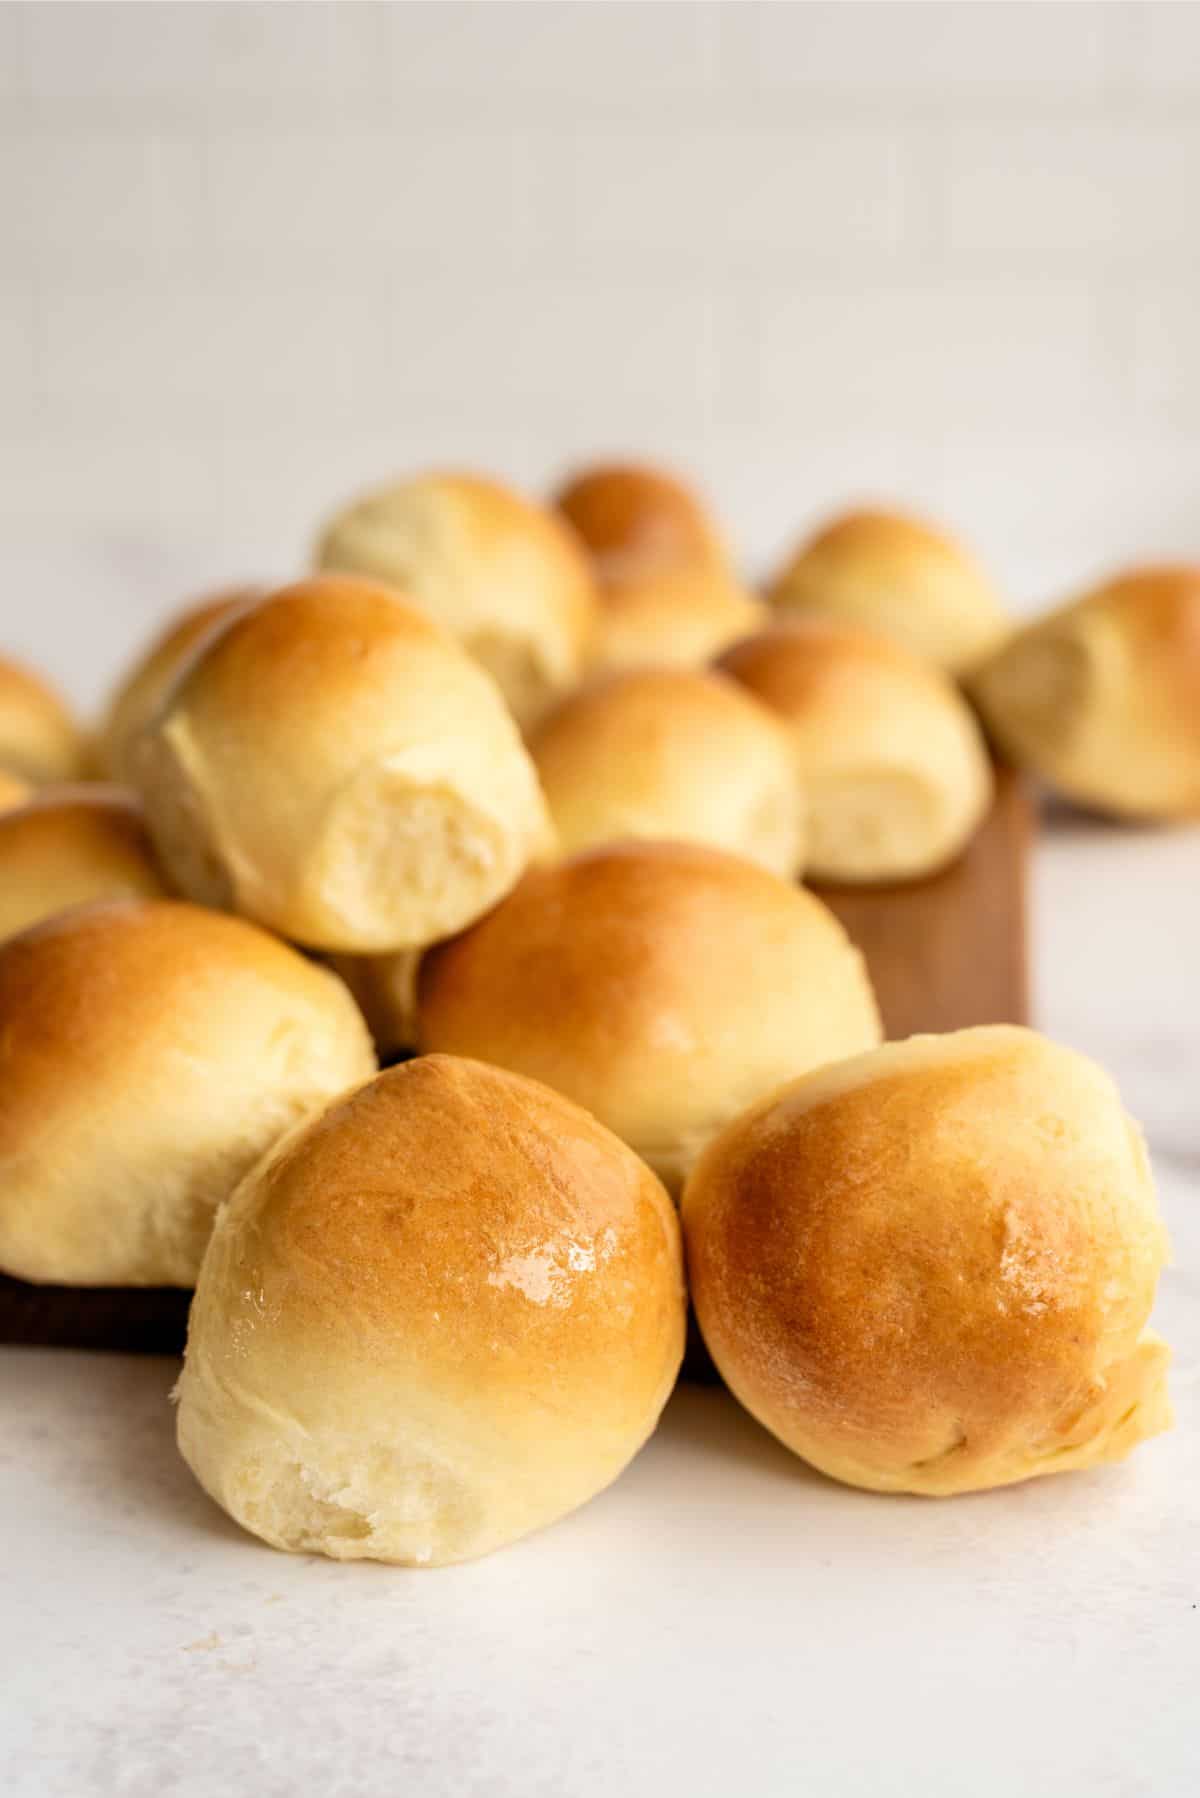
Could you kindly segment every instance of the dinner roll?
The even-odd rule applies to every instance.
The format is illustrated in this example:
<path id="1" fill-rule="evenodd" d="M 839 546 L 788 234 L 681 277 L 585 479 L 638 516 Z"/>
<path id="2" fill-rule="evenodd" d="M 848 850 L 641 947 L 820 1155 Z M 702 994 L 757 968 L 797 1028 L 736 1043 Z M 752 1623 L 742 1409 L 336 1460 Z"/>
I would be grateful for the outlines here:
<path id="1" fill-rule="evenodd" d="M 576 685 L 592 649 L 595 626 L 595 594 L 587 561 L 573 536 L 555 515 L 496 482 L 465 474 L 430 474 L 376 492 L 346 508 L 327 526 L 317 548 L 317 564 L 323 570 L 362 575 L 387 582 L 461 640 L 469 653 L 493 674 L 520 725 L 530 726 L 555 699 Z"/>
<path id="2" fill-rule="evenodd" d="M 565 702 L 536 732 L 529 743 L 561 848 L 568 853 L 621 837 L 664 838 L 707 843 L 745 856 L 785 878 L 796 874 L 803 857 L 803 803 L 790 736 L 773 714 L 733 681 L 714 672 L 676 669 L 644 669 L 604 677 Z"/>
<path id="3" fill-rule="evenodd" d="M 752 1101 L 798 1072 L 855 1052 L 880 1040 L 878 1012 L 861 959 L 832 915 L 814 896 L 741 859 L 697 845 L 628 842 L 606 845 L 528 874 L 512 895 L 472 929 L 424 956 L 417 985 L 420 1047 L 470 1055 L 546 1081 L 589 1109 L 639 1153 L 674 1191 L 707 1138 Z"/>
<path id="4" fill-rule="evenodd" d="M 601 604 L 595 661 L 603 670 L 642 667 L 701 667 L 724 647 L 765 623 L 766 611 L 735 575 L 727 549 L 702 500 L 674 476 L 654 467 L 614 462 L 575 475 L 559 493 L 555 503 L 586 546 L 596 574 Z"/>
<path id="5" fill-rule="evenodd" d="M 0 768 L 33 784 L 68 779 L 78 772 L 81 760 L 81 742 L 76 726 L 63 700 L 41 676 L 9 658 L 0 656 Z"/>
<path id="6" fill-rule="evenodd" d="M 604 669 L 621 670 L 645 665 L 701 667 L 729 643 L 763 625 L 767 613 L 737 578 L 718 530 L 700 499 L 673 475 L 643 465 L 617 464 L 597 466 L 568 481 L 555 503 L 586 545 L 598 580 L 601 609 L 595 662 Z"/>
<path id="7" fill-rule="evenodd" d="M 945 1495 L 1114 1460 L 1171 1423 L 1165 1381 L 1168 1350 L 1146 1326 L 1167 1247 L 1143 1143 L 1108 1076 L 1087 1059 L 1016 1026 L 995 1026 L 893 1043 L 791 1083 L 739 1118 L 711 1145 L 688 1181 L 682 1208 L 692 1296 L 706 1343 L 723 1377 L 747 1409 L 788 1447 L 837 1480 L 871 1489 Z"/>
<path id="8" fill-rule="evenodd" d="M 133 746 L 133 768 L 164 863 L 181 890 L 203 903 L 233 908 L 309 946 L 352 952 L 418 947 L 471 921 L 512 887 L 548 826 L 532 764 L 494 684 L 448 636 L 388 590 L 363 581 L 325 577 L 287 587 L 229 622 L 188 666 L 160 715 Z"/>
<path id="9" fill-rule="evenodd" d="M 0 813 L 25 804 L 32 794 L 32 789 L 26 781 L 0 767 Z"/>
<path id="10" fill-rule="evenodd" d="M 60 914 L 0 945 L 0 1270 L 26 1280 L 77 1285 L 191 1285 L 217 1208 L 250 1165 L 283 1131 L 354 1082 L 369 1078 L 376 1067 L 362 1016 L 337 978 L 245 921 L 171 901 L 106 902 Z"/>
<path id="11" fill-rule="evenodd" d="M 887 634 L 914 653 L 957 675 L 992 650 L 1006 633 L 1007 621 L 991 584 L 972 557 L 955 540 L 920 520 L 895 512 L 862 509 L 837 518 L 800 547 L 771 583 L 768 597 L 785 614 L 826 616 Z"/>
<path id="12" fill-rule="evenodd" d="M 994 787 L 986 747 L 973 715 L 950 679 L 884 637 L 814 618 L 782 625 L 737 644 L 721 658 L 719 665 L 784 719 L 791 733 L 809 806 L 807 869 L 814 877 L 852 883 L 914 878 L 943 867 L 961 851 L 988 809 Z"/>
<path id="13" fill-rule="evenodd" d="M 224 591 L 190 607 L 175 617 L 154 639 L 133 664 L 112 696 L 95 748 L 99 766 L 113 779 L 126 779 L 128 745 L 154 717 L 186 659 L 220 623 L 264 595 L 262 588 L 246 586 Z"/>
<path id="14" fill-rule="evenodd" d="M 1167 819 L 1200 816 L 1200 565 L 1150 568 L 1128 572 L 1023 629 L 976 672 L 970 689 L 989 729 L 1004 751 L 1078 802 L 1132 818 Z"/>
<path id="15" fill-rule="evenodd" d="M 727 562 L 728 556 L 718 528 L 701 498 L 672 473 L 645 464 L 615 463 L 592 466 L 571 477 L 557 494 L 554 503 L 582 540 L 602 581 L 608 582 L 704 561 Z"/>
<path id="16" fill-rule="evenodd" d="M 91 785 L 47 787 L 18 809 L 0 813 L 0 940 L 74 905 L 104 898 L 165 896 L 167 891 L 142 817 L 134 799 L 118 788 Z"/>
<path id="17" fill-rule="evenodd" d="M 700 667 L 740 638 L 763 627 L 770 617 L 765 607 L 745 589 L 730 570 L 711 562 L 608 582 L 601 586 L 601 610 L 595 662 L 601 670 L 621 670 L 645 666 Z"/>
<path id="18" fill-rule="evenodd" d="M 387 1071 L 284 1140 L 244 1181 L 218 1221 L 199 1279 L 178 1395 L 178 1445 L 203 1487 L 241 1525 L 280 1549 L 432 1566 L 477 1557 L 557 1520 L 612 1483 L 651 1433 L 674 1383 L 683 1348 L 685 1305 L 678 1223 L 666 1194 L 644 1165 L 589 1115 L 539 1084 L 473 1062 L 433 1056 Z"/>

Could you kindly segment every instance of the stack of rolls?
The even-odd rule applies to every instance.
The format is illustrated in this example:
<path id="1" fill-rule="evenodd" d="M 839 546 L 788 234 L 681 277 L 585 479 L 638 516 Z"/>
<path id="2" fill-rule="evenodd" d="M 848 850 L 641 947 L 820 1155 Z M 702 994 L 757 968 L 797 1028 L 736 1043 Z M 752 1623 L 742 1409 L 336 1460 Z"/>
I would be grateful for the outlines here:
<path id="1" fill-rule="evenodd" d="M 1143 1144 L 1107 1075 L 1030 1031 L 999 1026 L 884 1045 L 868 967 L 834 915 L 799 877 L 854 883 L 921 879 L 960 855 L 989 806 L 992 769 L 961 678 L 998 744 L 1075 796 L 1141 816 L 1200 812 L 1200 751 L 1190 699 L 1200 656 L 1200 576 L 1184 568 L 1139 573 L 1012 637 L 984 578 L 950 540 L 899 516 L 854 514 L 815 539 L 772 586 L 770 611 L 746 592 L 707 509 L 674 477 L 634 464 L 593 468 L 544 508 L 476 475 L 423 475 L 344 509 L 322 534 L 316 574 L 274 591 L 234 589 L 185 610 L 126 673 L 109 706 L 94 760 L 124 787 L 57 785 L 81 770 L 81 732 L 40 678 L 0 662 L 0 1272 L 32 1284 L 196 1287 L 178 1403 L 178 1445 L 202 1485 L 242 1526 L 278 1549 L 430 1566 L 483 1555 L 569 1514 L 612 1482 L 653 1432 L 682 1364 L 689 1286 L 700 1330 L 729 1389 L 786 1447 L 833 1478 L 876 1491 L 951 1494 L 1114 1460 L 1170 1423 L 1165 1346 L 1147 1324 L 1167 1246 Z M 376 1054 L 417 1056 L 380 1074 Z"/>

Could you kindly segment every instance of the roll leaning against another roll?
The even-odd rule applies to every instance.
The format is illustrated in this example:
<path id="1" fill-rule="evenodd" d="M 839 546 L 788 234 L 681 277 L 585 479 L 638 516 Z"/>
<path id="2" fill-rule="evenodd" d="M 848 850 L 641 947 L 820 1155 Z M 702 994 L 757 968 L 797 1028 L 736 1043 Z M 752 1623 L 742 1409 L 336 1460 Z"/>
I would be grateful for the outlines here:
<path id="1" fill-rule="evenodd" d="M 935 872 L 959 854 L 982 820 L 992 799 L 993 779 L 984 741 L 974 715 L 953 683 L 939 671 L 881 635 L 814 618 L 780 625 L 734 645 L 716 664 L 776 713 L 790 733 L 808 806 L 808 870 L 814 878 L 836 882 L 863 883 L 915 879 Z"/>
<path id="2" fill-rule="evenodd" d="M 84 1286 L 192 1286 L 217 1207 L 256 1158 L 297 1121 L 376 1069 L 366 1025 L 344 986 L 330 973 L 246 921 L 174 901 L 132 900 L 79 906 L 0 944 L 0 1270 L 27 1281 Z"/>
<path id="3" fill-rule="evenodd" d="M 356 954 L 421 947 L 469 923 L 510 890 L 549 829 L 534 769 L 495 685 L 452 638 L 388 589 L 364 581 L 327 577 L 286 587 L 229 621 L 186 668 L 157 718 L 135 743 L 131 763 L 156 843 L 171 877 L 193 900 L 238 911 L 310 947 Z"/>
<path id="4" fill-rule="evenodd" d="M 682 843 L 621 842 L 596 848 L 527 875 L 513 893 L 478 924 L 423 956 L 418 979 L 418 1036 L 421 1049 L 471 1056 L 544 1081 L 586 1107 L 648 1162 L 673 1192 L 709 1137 L 742 1108 L 797 1073 L 879 1042 L 880 1018 L 861 958 L 830 911 L 813 895 L 733 855 Z"/>

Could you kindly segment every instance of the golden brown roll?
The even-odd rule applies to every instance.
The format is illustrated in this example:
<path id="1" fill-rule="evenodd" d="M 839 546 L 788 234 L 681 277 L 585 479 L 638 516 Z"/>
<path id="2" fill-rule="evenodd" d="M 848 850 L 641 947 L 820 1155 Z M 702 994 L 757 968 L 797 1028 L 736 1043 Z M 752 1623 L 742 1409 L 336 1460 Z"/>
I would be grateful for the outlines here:
<path id="1" fill-rule="evenodd" d="M 976 672 L 969 687 L 992 735 L 1005 752 L 1077 802 L 1131 818 L 1168 819 L 1200 816 L 1200 566 L 1166 566 L 1130 571 L 1021 630 Z"/>
<path id="2" fill-rule="evenodd" d="M 568 479 L 553 501 L 584 543 L 600 578 L 606 583 L 700 562 L 728 562 L 728 554 L 717 526 L 701 498 L 676 476 L 646 464 L 616 463 L 595 465 Z"/>
<path id="3" fill-rule="evenodd" d="M 815 618 L 781 625 L 735 645 L 718 665 L 777 713 L 790 730 L 808 803 L 807 870 L 816 878 L 853 883 L 915 878 L 941 868 L 961 851 L 986 813 L 994 787 L 984 740 L 969 708 L 949 678 L 884 637 Z"/>
<path id="4" fill-rule="evenodd" d="M 496 482 L 467 474 L 428 474 L 378 491 L 342 510 L 325 529 L 315 553 L 319 569 L 360 575 L 388 583 L 462 641 L 467 651 L 493 675 L 522 728 L 531 725 L 558 698 L 577 683 L 592 652 L 596 618 L 594 586 L 586 560 L 574 538 L 555 515 Z"/>
<path id="5" fill-rule="evenodd" d="M 643 666 L 700 667 L 730 643 L 763 625 L 767 612 L 737 578 L 719 532 L 701 500 L 673 475 L 644 465 L 616 464 L 594 467 L 568 481 L 554 502 L 587 547 L 598 581 L 601 606 L 596 664 L 605 669 L 622 670 Z"/>
<path id="6" fill-rule="evenodd" d="M 182 611 L 155 637 L 129 669 L 111 699 L 95 746 L 97 766 L 112 779 L 126 779 L 128 745 L 155 715 L 185 661 L 220 623 L 263 596 L 263 588 L 245 585 L 222 592 Z"/>
<path id="7" fill-rule="evenodd" d="M 32 795 L 33 789 L 26 781 L 0 767 L 0 813 L 24 805 Z"/>
<path id="8" fill-rule="evenodd" d="M 179 1448 L 207 1492 L 242 1525 L 279 1549 L 431 1566 L 477 1557 L 557 1520 L 612 1483 L 653 1430 L 681 1363 L 685 1305 L 678 1223 L 666 1193 L 639 1160 L 587 1114 L 543 1086 L 470 1061 L 434 1056 L 386 1072 L 283 1141 L 247 1178 L 220 1217 L 200 1274 L 179 1395 Z"/>
<path id="9" fill-rule="evenodd" d="M 912 652 L 957 675 L 995 648 L 1009 629 L 1006 618 L 988 578 L 962 546 L 946 534 L 917 519 L 899 513 L 867 510 L 850 512 L 828 524 L 796 551 L 770 585 L 769 598 L 785 615 L 824 616 L 886 634 Z"/>
<path id="10" fill-rule="evenodd" d="M 376 1067 L 366 1026 L 337 978 L 245 921 L 171 901 L 115 901 L 64 912 L 0 946 L 0 1270 L 26 1280 L 77 1285 L 191 1285 L 217 1208 L 250 1165 L 282 1132 L 351 1084 L 370 1077 Z"/>
<path id="11" fill-rule="evenodd" d="M 40 675 L 8 658 L 0 656 L 0 767 L 32 784 L 71 779 L 80 769 L 82 747 L 78 730 L 63 699 Z"/>
<path id="12" fill-rule="evenodd" d="M 548 828 L 534 769 L 498 691 L 453 639 L 390 591 L 363 581 L 326 576 L 285 588 L 226 624 L 187 668 L 155 723 L 140 734 L 130 759 L 155 839 L 170 876 L 187 895 L 205 904 L 230 907 L 309 946 L 350 953 L 420 947 L 470 922 L 512 887 Z"/>
<path id="13" fill-rule="evenodd" d="M 81 903 L 108 898 L 166 896 L 167 889 L 142 816 L 134 798 L 118 788 L 90 785 L 44 787 L 20 808 L 0 813 L 0 940 L 9 937 L 32 924 Z"/>
<path id="14" fill-rule="evenodd" d="M 701 667 L 730 644 L 764 626 L 770 615 L 727 567 L 709 563 L 611 581 L 602 586 L 596 665 L 603 670 L 623 670 L 640 667 Z"/>
<path id="15" fill-rule="evenodd" d="M 855 1052 L 880 1040 L 879 1018 L 863 964 L 834 917 L 814 896 L 737 857 L 695 845 L 628 843 L 607 845 L 527 875 L 512 895 L 472 929 L 424 956 L 417 985 L 420 1047 L 473 1056 L 543 1080 L 582 1104 L 639 1153 L 674 1191 L 705 1141 L 750 1102 L 799 1072 Z"/>
<path id="16" fill-rule="evenodd" d="M 778 719 L 735 682 L 715 672 L 662 668 L 631 671 L 599 679 L 562 704 L 529 740 L 562 852 L 569 853 L 623 837 L 671 839 L 704 843 L 742 855 L 786 879 L 795 876 L 803 861 L 804 809 L 790 737 Z"/>
<path id="17" fill-rule="evenodd" d="M 738 1118 L 709 1148 L 689 1179 L 682 1206 L 692 1296 L 705 1341 L 725 1380 L 749 1411 L 791 1449 L 837 1480 L 881 1491 L 952 1494 L 1117 1459 L 1170 1424 L 1165 1345 L 1146 1325 L 1167 1247 L 1144 1146 L 1110 1079 L 1095 1064 L 1024 1029 L 997 1026 L 894 1043 L 796 1081 Z"/>

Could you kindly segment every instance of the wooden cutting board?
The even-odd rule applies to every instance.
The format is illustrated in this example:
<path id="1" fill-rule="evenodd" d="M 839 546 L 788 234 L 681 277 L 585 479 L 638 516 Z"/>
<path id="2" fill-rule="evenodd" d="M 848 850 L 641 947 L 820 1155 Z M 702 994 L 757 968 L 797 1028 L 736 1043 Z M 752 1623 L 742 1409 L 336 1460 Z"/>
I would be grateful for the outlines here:
<path id="1" fill-rule="evenodd" d="M 892 887 L 813 887 L 839 918 L 864 955 L 874 983 L 888 1037 L 949 1030 L 986 1022 L 1028 1022 L 1025 924 L 1026 872 L 1032 832 L 1032 807 L 1024 786 L 1011 772 L 999 770 L 993 809 L 966 852 L 952 867 L 929 880 Z M 182 1350 L 190 1294 L 172 1289 L 80 1289 L 34 1286 L 0 1275 L 0 1342 L 166 1353 Z M 708 1356 L 691 1351 L 684 1373 L 704 1379 Z"/>
<path id="2" fill-rule="evenodd" d="M 812 889 L 833 910 L 864 955 L 879 1002 L 886 1036 L 891 1039 L 927 1032 L 945 1032 L 983 1023 L 1029 1023 L 1026 929 L 1026 888 L 1034 813 L 1027 785 L 1011 769 L 996 769 L 996 795 L 989 815 L 962 856 L 945 871 L 924 881 L 892 886 L 854 887 L 813 883 Z"/>

